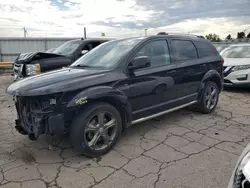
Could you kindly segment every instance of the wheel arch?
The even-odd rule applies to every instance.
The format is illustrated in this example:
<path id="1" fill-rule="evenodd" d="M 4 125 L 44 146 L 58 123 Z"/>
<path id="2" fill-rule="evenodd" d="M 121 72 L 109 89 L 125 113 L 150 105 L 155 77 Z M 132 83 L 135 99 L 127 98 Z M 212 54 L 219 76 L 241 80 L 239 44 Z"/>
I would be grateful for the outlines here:
<path id="1" fill-rule="evenodd" d="M 198 91 L 198 100 L 200 100 L 204 90 L 205 86 L 208 81 L 211 81 L 216 83 L 219 89 L 219 91 L 222 91 L 223 87 L 223 80 L 221 75 L 215 70 L 211 70 L 207 72 L 204 76 L 201 83 L 199 88 Z"/>
<path id="2" fill-rule="evenodd" d="M 129 126 L 132 120 L 131 113 L 131 107 L 129 103 L 126 95 L 121 91 L 111 87 L 107 86 L 97 86 L 99 87 L 90 88 L 79 93 L 74 97 L 72 99 L 67 105 L 67 108 L 73 108 L 77 110 L 75 111 L 83 110 L 87 105 L 92 104 L 98 102 L 104 102 L 109 104 L 115 107 L 119 112 L 121 116 L 122 120 L 123 128 L 125 128 Z"/>

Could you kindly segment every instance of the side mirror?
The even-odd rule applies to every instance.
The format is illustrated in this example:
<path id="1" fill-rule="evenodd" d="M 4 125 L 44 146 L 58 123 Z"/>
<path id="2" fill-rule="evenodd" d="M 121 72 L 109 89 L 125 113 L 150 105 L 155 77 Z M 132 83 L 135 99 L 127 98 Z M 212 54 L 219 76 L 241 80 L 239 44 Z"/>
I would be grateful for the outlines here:
<path id="1" fill-rule="evenodd" d="M 150 61 L 148 57 L 146 56 L 141 56 L 137 57 L 130 62 L 129 66 L 129 70 L 134 70 L 142 68 L 145 68 L 150 66 Z"/>
<path id="2" fill-rule="evenodd" d="M 86 50 L 82 50 L 81 53 L 81 55 L 84 55 L 90 51 Z"/>

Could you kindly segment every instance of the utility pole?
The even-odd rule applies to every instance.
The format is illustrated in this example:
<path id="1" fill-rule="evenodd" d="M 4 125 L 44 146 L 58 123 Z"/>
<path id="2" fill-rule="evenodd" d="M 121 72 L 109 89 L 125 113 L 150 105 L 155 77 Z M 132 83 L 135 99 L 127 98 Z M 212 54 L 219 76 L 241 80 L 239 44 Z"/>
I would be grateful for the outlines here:
<path id="1" fill-rule="evenodd" d="M 24 35 L 25 39 L 27 35 L 27 31 L 25 27 L 23 27 Z"/>
<path id="2" fill-rule="evenodd" d="M 87 36 L 86 31 L 86 27 L 84 27 L 84 39 L 86 39 L 86 34 Z"/>
<path id="3" fill-rule="evenodd" d="M 147 36 L 147 30 L 149 29 L 144 29 L 145 33 L 145 36 Z"/>

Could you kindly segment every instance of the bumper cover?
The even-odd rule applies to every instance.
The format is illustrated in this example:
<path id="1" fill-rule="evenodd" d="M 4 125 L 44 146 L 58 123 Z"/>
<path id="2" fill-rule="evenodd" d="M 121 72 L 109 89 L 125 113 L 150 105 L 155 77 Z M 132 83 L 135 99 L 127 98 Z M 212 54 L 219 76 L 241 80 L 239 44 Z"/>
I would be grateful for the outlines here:
<path id="1" fill-rule="evenodd" d="M 227 86 L 250 86 L 250 69 L 245 70 L 233 71 L 228 74 L 225 75 L 224 80 L 224 85 Z"/>
<path id="2" fill-rule="evenodd" d="M 40 134 L 47 133 L 45 134 L 54 135 L 63 135 L 64 133 L 65 128 L 64 125 L 64 119 L 63 114 L 59 114 L 55 115 L 51 115 L 50 117 L 48 117 L 47 121 L 45 120 L 40 121 L 39 124 L 33 124 L 32 126 L 28 126 L 28 125 L 23 123 L 21 119 L 16 119 L 15 122 L 16 125 L 15 128 L 20 134 L 25 135 L 29 135 L 29 138 L 32 140 L 36 140 Z M 44 124 L 41 122 L 45 122 Z"/>

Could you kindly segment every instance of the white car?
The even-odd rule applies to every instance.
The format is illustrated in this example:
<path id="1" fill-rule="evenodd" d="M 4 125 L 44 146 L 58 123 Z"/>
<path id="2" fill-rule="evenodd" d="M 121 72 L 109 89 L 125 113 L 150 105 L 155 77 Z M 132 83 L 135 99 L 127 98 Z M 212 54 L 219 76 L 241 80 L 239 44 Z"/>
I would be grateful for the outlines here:
<path id="1" fill-rule="evenodd" d="M 236 45 L 232 45 L 225 49 L 220 53 L 223 58 L 224 58 L 224 86 L 250 86 L 250 44 L 238 44 Z"/>
<path id="2" fill-rule="evenodd" d="M 250 186 L 250 144 L 249 144 L 242 153 L 237 162 L 234 170 L 233 171 L 230 181 L 229 180 L 228 188 L 249 188 Z"/>

